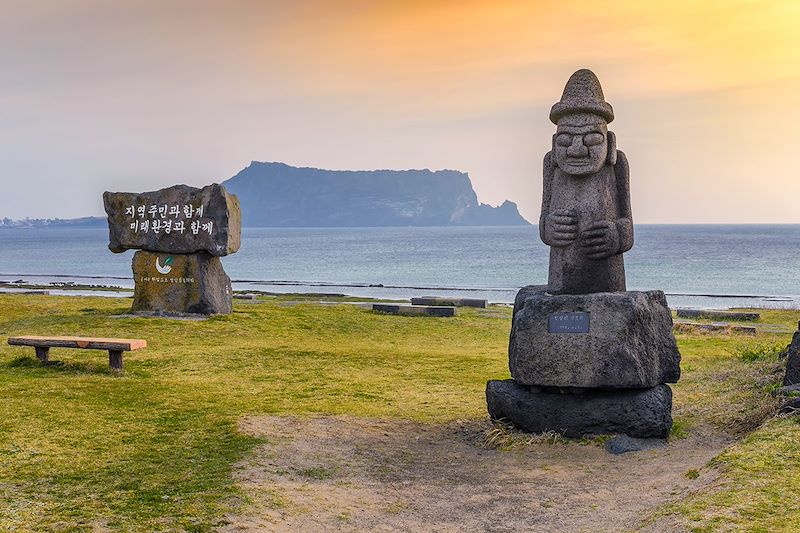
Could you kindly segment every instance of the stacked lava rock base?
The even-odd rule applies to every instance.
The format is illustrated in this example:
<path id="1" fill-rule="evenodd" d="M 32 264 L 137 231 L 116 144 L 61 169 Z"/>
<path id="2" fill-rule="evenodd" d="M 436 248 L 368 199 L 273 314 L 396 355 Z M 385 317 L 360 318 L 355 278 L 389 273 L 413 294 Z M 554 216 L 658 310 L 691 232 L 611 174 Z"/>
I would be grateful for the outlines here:
<path id="1" fill-rule="evenodd" d="M 201 189 L 180 185 L 157 191 L 142 193 L 104 193 L 104 202 L 109 222 L 110 250 L 117 253 L 130 249 L 138 249 L 133 259 L 133 271 L 135 286 L 132 312 L 139 314 L 170 315 L 195 314 L 229 314 L 232 310 L 232 292 L 230 279 L 224 271 L 220 257 L 236 252 L 240 247 L 241 217 L 238 199 L 229 193 L 220 185 L 214 184 Z"/>
<path id="2" fill-rule="evenodd" d="M 672 427 L 672 394 L 668 384 L 680 378 L 680 356 L 672 331 L 672 320 L 663 291 L 626 292 L 623 254 L 633 246 L 633 226 L 630 207 L 628 163 L 624 153 L 617 150 L 613 133 L 606 130 L 614 112 L 605 100 L 598 80 L 590 70 L 579 70 L 570 78 L 560 102 L 553 106 L 550 119 L 558 126 L 551 151 L 545 156 L 543 203 L 539 229 L 542 240 L 551 247 L 548 286 L 528 286 L 519 291 L 515 302 L 509 346 L 509 366 L 513 380 L 488 381 L 486 393 L 490 417 L 508 420 L 520 429 L 531 432 L 555 431 L 570 437 L 605 434 L 625 434 L 632 437 L 666 437 Z"/>

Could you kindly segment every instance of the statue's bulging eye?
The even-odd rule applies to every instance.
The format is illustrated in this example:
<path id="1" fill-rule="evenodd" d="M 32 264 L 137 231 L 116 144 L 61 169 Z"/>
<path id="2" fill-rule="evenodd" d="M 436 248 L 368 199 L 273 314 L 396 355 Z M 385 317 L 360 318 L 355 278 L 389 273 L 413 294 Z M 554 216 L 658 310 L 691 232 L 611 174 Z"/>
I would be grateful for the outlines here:
<path id="1" fill-rule="evenodd" d="M 593 146 L 602 144 L 604 140 L 604 136 L 599 133 L 589 133 L 584 136 L 583 140 L 585 145 L 589 146 Z"/>
<path id="2" fill-rule="evenodd" d="M 573 139 L 572 135 L 566 134 L 559 134 L 556 139 L 556 143 L 561 146 L 570 146 L 572 143 Z"/>

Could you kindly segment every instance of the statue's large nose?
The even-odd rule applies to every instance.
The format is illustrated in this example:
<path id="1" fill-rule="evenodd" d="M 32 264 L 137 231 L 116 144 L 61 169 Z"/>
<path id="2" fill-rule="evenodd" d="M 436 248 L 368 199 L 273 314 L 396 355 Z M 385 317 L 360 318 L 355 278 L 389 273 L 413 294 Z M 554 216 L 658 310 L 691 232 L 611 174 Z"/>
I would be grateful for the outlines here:
<path id="1" fill-rule="evenodd" d="M 588 154 L 588 149 L 583 143 L 583 139 L 581 135 L 574 135 L 572 143 L 567 149 L 567 155 L 573 157 L 586 157 Z"/>

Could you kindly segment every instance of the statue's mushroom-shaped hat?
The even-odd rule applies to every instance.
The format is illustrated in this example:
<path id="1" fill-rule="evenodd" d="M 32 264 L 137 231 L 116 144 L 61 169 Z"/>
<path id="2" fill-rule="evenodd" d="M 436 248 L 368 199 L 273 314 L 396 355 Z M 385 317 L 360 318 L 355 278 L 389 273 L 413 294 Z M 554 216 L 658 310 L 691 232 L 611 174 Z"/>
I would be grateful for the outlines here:
<path id="1" fill-rule="evenodd" d="M 589 113 L 597 115 L 605 119 L 609 123 L 614 119 L 613 107 L 605 101 L 604 95 L 598 78 L 591 70 L 581 69 L 572 74 L 565 87 L 560 101 L 552 106 L 550 114 L 550 119 L 555 125 L 562 116 L 578 113 Z"/>

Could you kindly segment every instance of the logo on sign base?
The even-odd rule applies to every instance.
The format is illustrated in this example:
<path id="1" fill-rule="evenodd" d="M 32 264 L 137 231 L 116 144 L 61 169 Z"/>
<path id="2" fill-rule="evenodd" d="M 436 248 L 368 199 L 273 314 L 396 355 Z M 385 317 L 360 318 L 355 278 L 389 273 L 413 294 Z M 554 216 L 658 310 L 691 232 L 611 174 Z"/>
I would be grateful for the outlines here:
<path id="1" fill-rule="evenodd" d="M 164 261 L 163 266 L 160 262 L 160 259 L 157 255 L 156 260 L 156 268 L 159 273 L 165 275 L 171 272 L 172 267 L 170 266 L 173 260 L 173 256 L 168 256 Z"/>

